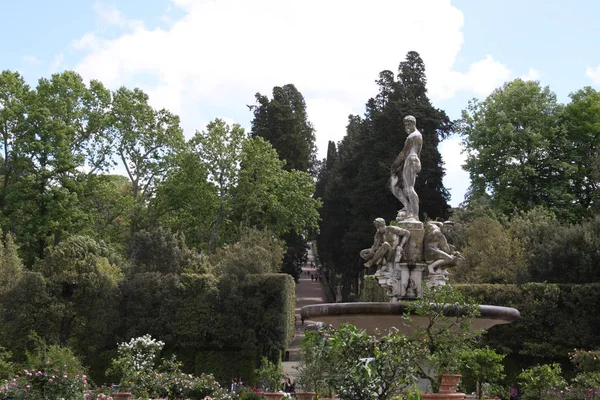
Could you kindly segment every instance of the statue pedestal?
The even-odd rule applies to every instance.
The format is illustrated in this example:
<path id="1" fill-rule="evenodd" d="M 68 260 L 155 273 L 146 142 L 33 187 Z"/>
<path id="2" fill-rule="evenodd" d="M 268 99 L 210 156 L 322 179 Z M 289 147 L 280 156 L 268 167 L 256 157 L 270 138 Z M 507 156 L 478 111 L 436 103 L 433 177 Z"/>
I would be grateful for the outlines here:
<path id="1" fill-rule="evenodd" d="M 445 269 L 444 271 L 443 269 L 431 274 L 430 272 L 427 276 L 427 287 L 429 288 L 446 285 L 446 284 L 448 280 L 448 274 Z"/>
<path id="2" fill-rule="evenodd" d="M 424 230 L 423 223 L 419 221 L 399 221 L 398 226 L 409 231 L 410 233 L 410 237 L 404 248 L 404 254 L 401 261 L 404 261 L 408 263 L 419 263 L 422 261 L 423 253 L 423 246 Z"/>
<path id="3" fill-rule="evenodd" d="M 392 301 L 399 301 L 403 299 L 414 299 L 422 296 L 422 287 L 423 273 L 426 267 L 425 263 L 388 263 L 387 268 L 378 270 L 375 275 L 378 281 L 379 285 L 383 287 L 386 291 L 386 295 L 390 297 Z"/>

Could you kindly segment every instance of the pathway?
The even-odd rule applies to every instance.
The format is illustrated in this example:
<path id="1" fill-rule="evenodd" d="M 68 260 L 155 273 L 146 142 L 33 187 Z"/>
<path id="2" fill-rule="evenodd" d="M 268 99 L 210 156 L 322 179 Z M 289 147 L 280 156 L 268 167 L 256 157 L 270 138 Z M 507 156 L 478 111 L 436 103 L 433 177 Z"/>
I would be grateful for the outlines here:
<path id="1" fill-rule="evenodd" d="M 308 259 L 307 263 L 304 267 L 295 291 L 297 300 L 295 312 L 296 316 L 296 330 L 295 337 L 288 349 L 289 353 L 289 361 L 283 363 L 283 369 L 285 374 L 289 376 L 294 380 L 298 376 L 297 371 L 293 368 L 298 364 L 300 357 L 299 351 L 301 342 L 305 335 L 305 329 L 315 326 L 315 322 L 307 320 L 302 325 L 300 314 L 301 307 L 312 304 L 326 303 L 326 298 L 324 288 L 322 282 L 311 281 L 311 274 L 316 275 L 316 269 L 310 267 L 311 263 L 314 259 L 314 254 L 311 246 L 308 251 Z"/>

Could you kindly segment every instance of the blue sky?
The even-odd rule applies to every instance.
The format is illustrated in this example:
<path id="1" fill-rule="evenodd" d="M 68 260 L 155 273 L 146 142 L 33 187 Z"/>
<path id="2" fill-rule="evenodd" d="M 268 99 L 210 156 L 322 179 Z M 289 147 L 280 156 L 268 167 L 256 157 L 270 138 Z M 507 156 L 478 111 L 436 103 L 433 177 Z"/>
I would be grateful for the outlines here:
<path id="1" fill-rule="evenodd" d="M 218 116 L 248 128 L 252 116 L 245 105 L 253 103 L 254 92 L 269 94 L 272 86 L 294 83 L 305 96 L 310 119 L 316 127 L 320 154 L 324 156 L 327 140 L 341 140 L 349 113 L 362 114 L 366 100 L 377 93 L 374 81 L 382 69 L 395 70 L 408 50 L 418 50 L 426 63 L 429 93 L 435 105 L 446 111 L 451 118 L 457 118 L 471 97 L 483 98 L 504 82 L 519 77 L 538 80 L 551 88 L 562 102 L 567 102 L 569 93 L 588 85 L 600 88 L 600 2 L 577 0 L 567 2 L 562 0 L 453 0 L 313 0 L 293 1 L 271 0 L 63 0 L 52 2 L 38 0 L 0 1 L 0 37 L 0 69 L 18 70 L 34 86 L 37 79 L 65 69 L 75 69 L 86 79 L 98 79 L 111 88 L 139 86 L 150 94 L 153 105 L 168 108 L 181 116 L 183 126 L 188 137 Z M 460 138 L 454 137 L 440 145 L 448 173 L 444 182 L 451 190 L 451 205 L 460 203 L 468 186 L 468 175 L 461 169 Z"/>

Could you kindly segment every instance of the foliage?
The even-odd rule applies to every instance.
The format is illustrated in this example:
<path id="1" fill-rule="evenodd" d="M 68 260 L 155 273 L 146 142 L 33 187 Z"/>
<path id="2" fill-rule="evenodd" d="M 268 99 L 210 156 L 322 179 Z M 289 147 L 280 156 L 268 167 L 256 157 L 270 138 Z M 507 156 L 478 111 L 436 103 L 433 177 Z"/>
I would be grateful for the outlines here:
<path id="1" fill-rule="evenodd" d="M 132 90 L 122 87 L 114 92 L 110 113 L 111 129 L 114 134 L 114 153 L 125 168 L 127 176 L 131 182 L 131 198 L 136 202 L 132 214 L 131 230 L 133 234 L 141 227 L 145 203 L 154 195 L 157 183 L 162 181 L 170 168 L 174 165 L 176 155 L 184 146 L 183 132 L 179 124 L 179 117 L 164 109 L 156 110 L 150 107 L 148 95 L 138 88 Z"/>
<path id="2" fill-rule="evenodd" d="M 569 191 L 574 194 L 577 201 L 575 207 L 598 212 L 598 191 L 600 179 L 600 92 L 590 87 L 586 87 L 571 94 L 571 102 L 566 105 L 563 115 L 563 122 L 566 127 L 569 145 L 564 149 L 566 158 L 572 161 L 572 165 L 575 170 L 571 176 L 571 184 Z"/>
<path id="3" fill-rule="evenodd" d="M 562 389 L 554 388 L 545 394 L 544 400 L 596 400 L 600 399 L 600 390 L 592 388 L 586 389 L 574 388 L 569 387 Z"/>
<path id="4" fill-rule="evenodd" d="M 52 299 L 47 289 L 46 281 L 40 272 L 24 271 L 21 277 L 13 288 L 0 296 L 1 312 L 0 335 L 1 343 L 8 347 L 16 361 L 23 361 L 27 350 L 31 349 L 30 333 L 37 332 L 47 343 L 58 343 L 57 320 L 55 312 L 51 309 Z"/>
<path id="5" fill-rule="evenodd" d="M 151 201 L 151 219 L 161 225 L 169 228 L 174 232 L 180 232 L 184 235 L 189 246 L 200 249 L 206 249 L 212 233 L 212 224 L 218 208 L 219 197 L 216 184 L 209 180 L 208 169 L 200 154 L 195 152 L 193 147 L 190 143 L 178 154 L 173 167 L 168 171 L 164 181 L 158 185 L 156 195 Z"/>
<path id="6" fill-rule="evenodd" d="M 521 314 L 520 321 L 505 325 L 496 326 L 489 330 L 484 339 L 486 343 L 511 357 L 523 367 L 526 367 L 535 361 L 550 362 L 557 360 L 567 361 L 568 353 L 575 348 L 600 348 L 600 342 L 597 333 L 600 328 L 600 319 L 595 311 L 598 300 L 598 284 L 579 285 L 532 283 L 520 285 L 455 285 L 456 289 L 476 299 L 479 303 L 513 307 L 519 310 Z"/>
<path id="7" fill-rule="evenodd" d="M 200 376 L 194 379 L 191 385 L 184 393 L 185 398 L 188 398 L 194 400 L 202 400 L 207 397 L 215 398 L 221 400 L 228 400 L 232 398 L 232 395 L 222 388 L 212 375 L 208 374 L 201 374 Z"/>
<path id="8" fill-rule="evenodd" d="M 255 372 L 256 377 L 258 381 L 259 386 L 266 392 L 276 392 L 280 391 L 282 386 L 285 375 L 279 362 L 275 363 L 272 362 L 265 357 L 263 357 L 259 368 Z"/>
<path id="9" fill-rule="evenodd" d="M 110 93 L 100 82 L 92 81 L 87 86 L 78 74 L 72 71 L 53 74 L 50 79 L 41 78 L 34 89 L 30 89 L 18 74 L 5 71 L 0 75 L 0 100 L 2 111 L 2 141 L 0 145 L 3 153 L 2 182 L 0 209 L 4 231 L 15 233 L 26 266 L 32 266 L 36 258 L 44 258 L 46 247 L 59 242 L 61 238 L 77 232 L 85 226 L 85 211 L 80 200 L 83 188 L 82 183 L 89 174 L 103 171 L 109 166 L 111 135 L 107 121 L 107 112 L 110 102 Z"/>
<path id="10" fill-rule="evenodd" d="M 526 251 L 524 247 L 499 220 L 489 217 L 482 217 L 472 221 L 467 225 L 464 233 L 466 243 L 462 251 L 463 258 L 456 269 L 455 279 L 460 282 L 483 283 L 519 283 L 524 281 L 527 275 Z"/>
<path id="11" fill-rule="evenodd" d="M 464 112 L 458 131 L 463 135 L 468 154 L 466 168 L 472 179 L 471 199 L 491 195 L 493 207 L 506 214 L 527 211 L 537 206 L 542 206 L 554 213 L 559 220 L 573 222 L 592 216 L 597 206 L 597 190 L 600 179 L 598 156 L 599 140 L 598 109 L 600 109 L 600 94 L 589 86 L 571 94 L 571 102 L 565 106 L 557 103 L 556 97 L 548 87 L 542 88 L 539 83 L 517 79 L 497 89 L 484 102 L 472 101 Z"/>
<path id="12" fill-rule="evenodd" d="M 260 396 L 260 394 L 249 388 L 242 388 L 242 389 L 239 394 L 239 400 L 263 400 L 262 396 Z"/>
<path id="13" fill-rule="evenodd" d="M 261 231 L 254 229 L 243 229 L 241 233 L 238 241 L 231 245 L 223 247 L 217 250 L 215 254 L 210 257 L 210 263 L 215 266 L 215 271 L 218 275 L 235 276 L 242 278 L 249 274 L 256 274 L 275 273 L 280 271 L 281 265 L 283 258 L 283 243 L 269 231 Z"/>
<path id="14" fill-rule="evenodd" d="M 309 333 L 302 343 L 302 351 L 305 357 L 298 368 L 300 375 L 298 382 L 303 387 L 317 391 L 318 396 L 330 395 L 333 390 L 343 398 L 351 400 L 368 399 L 392 399 L 396 394 L 416 381 L 415 361 L 419 354 L 417 344 L 394 330 L 380 337 L 372 336 L 350 324 L 342 324 L 338 330 L 331 328 L 324 328 L 318 333 Z"/>
<path id="15" fill-rule="evenodd" d="M 305 246 L 306 238 L 311 232 L 318 230 L 320 200 L 312 197 L 315 189 L 315 183 L 308 173 L 296 170 L 289 171 L 283 168 L 285 163 L 277 158 L 277 153 L 273 147 L 261 137 L 256 137 L 245 141 L 243 146 L 241 168 L 239 175 L 239 183 L 235 191 L 235 219 L 241 221 L 246 226 L 270 230 L 280 237 L 285 238 L 289 248 L 294 246 L 295 242 L 292 237 L 297 236 L 301 238 L 300 242 Z M 305 248 L 301 247 L 300 252 L 305 254 Z"/>
<path id="16" fill-rule="evenodd" d="M 131 339 L 129 342 L 123 342 L 118 345 L 118 356 L 112 360 L 110 368 L 106 371 L 108 376 L 118 379 L 121 391 L 131 390 L 137 396 L 144 396 L 146 399 L 150 394 L 154 394 L 159 388 L 154 376 L 154 371 L 156 367 L 159 355 L 164 345 L 163 342 L 155 340 L 149 335 L 145 335 L 140 337 Z"/>
<path id="17" fill-rule="evenodd" d="M 244 381 L 253 384 L 256 382 L 255 371 L 259 361 L 254 350 L 201 350 L 196 352 L 195 357 L 195 366 L 194 373 L 198 375 L 210 372 L 220 384 L 224 385 L 231 381 L 232 377 L 242 377 Z"/>
<path id="18" fill-rule="evenodd" d="M 4 380 L 12 377 L 15 371 L 13 364 L 10 360 L 12 355 L 11 352 L 7 351 L 4 347 L 0 346 L 0 380 Z"/>
<path id="19" fill-rule="evenodd" d="M 478 399 L 483 399 L 484 389 L 483 383 L 494 385 L 498 385 L 504 377 L 504 367 L 502 363 L 505 356 L 497 353 L 496 351 L 488 347 L 477 348 L 464 351 L 461 355 L 461 362 L 460 371 L 462 382 L 465 383 L 471 381 L 476 383 L 477 393 Z"/>
<path id="20" fill-rule="evenodd" d="M 30 354 L 26 369 L 15 375 L 13 379 L 4 381 L 0 389 L 0 399 L 17 399 L 21 400 L 54 399 L 63 398 L 67 400 L 78 400 L 82 398 L 88 386 L 87 377 L 81 364 L 70 349 L 53 346 L 46 347 L 42 344 L 35 352 Z"/>
<path id="21" fill-rule="evenodd" d="M 113 342 L 109 339 L 114 327 L 114 322 L 117 318 L 117 286 L 124 275 L 119 266 L 123 264 L 120 258 L 111 248 L 101 241 L 96 241 L 86 236 L 72 236 L 59 244 L 48 249 L 46 258 L 35 266 L 43 274 L 50 299 L 49 307 L 56 322 L 53 332 L 58 338 L 58 345 L 70 345 L 84 360 L 91 367 L 102 358 L 98 353 L 111 347 Z"/>
<path id="22" fill-rule="evenodd" d="M 363 280 L 363 289 L 360 296 L 360 301 L 365 302 L 385 302 L 389 301 L 389 297 L 385 294 L 385 290 L 380 286 L 375 276 L 371 275 L 366 275 Z"/>
<path id="23" fill-rule="evenodd" d="M 224 120 L 218 118 L 206 125 L 206 131 L 196 132 L 195 136 L 189 141 L 195 154 L 201 159 L 208 176 L 208 180 L 216 186 L 217 194 L 213 220 L 209 223 L 213 227 L 208 242 L 208 249 L 213 250 L 220 244 L 228 241 L 225 235 L 231 227 L 231 218 L 233 194 L 233 190 L 238 181 L 238 171 L 241 160 L 242 147 L 246 136 L 243 128 L 238 123 L 230 127 Z"/>
<path id="24" fill-rule="evenodd" d="M 596 389 L 600 389 L 600 351 L 587 351 L 575 349 L 572 353 L 569 353 L 569 358 L 571 362 L 575 367 L 577 375 L 571 380 L 571 385 L 576 388 L 583 389 L 587 389 L 591 388 Z"/>
<path id="25" fill-rule="evenodd" d="M 131 268 L 131 273 L 158 272 L 163 274 L 174 273 L 181 273 L 187 267 L 186 262 L 186 254 L 187 250 L 185 240 L 179 235 L 174 234 L 165 228 L 160 227 L 152 230 L 141 230 L 135 233 L 130 241 L 128 262 L 129 261 Z"/>
<path id="26" fill-rule="evenodd" d="M 20 278 L 23 271 L 23 265 L 17 251 L 17 247 L 14 241 L 14 236 L 10 233 L 5 238 L 0 229 L 0 294 L 13 288 Z"/>
<path id="27" fill-rule="evenodd" d="M 332 397 L 332 390 L 327 381 L 327 377 L 332 367 L 327 357 L 329 350 L 329 345 L 322 332 L 313 332 L 306 330 L 305 336 L 300 345 L 300 349 L 302 356 L 301 361 L 297 367 L 298 375 L 296 382 L 299 388 L 308 391 L 314 391 L 317 398 L 324 397 Z"/>
<path id="28" fill-rule="evenodd" d="M 477 339 L 481 336 L 483 332 L 472 327 L 474 318 L 479 314 L 478 307 L 473 301 L 448 285 L 432 288 L 424 288 L 422 298 L 406 304 L 407 312 L 425 319 L 424 324 L 416 327 L 413 337 L 422 347 L 424 355 L 428 361 L 428 369 L 418 364 L 418 373 L 421 378 L 428 380 L 434 393 L 438 393 L 441 375 L 459 373 L 461 364 L 461 355 L 466 351 L 472 350 Z"/>
<path id="29" fill-rule="evenodd" d="M 422 167 L 415 184 L 415 189 L 419 196 L 421 217 L 446 219 L 448 212 L 448 193 L 443 184 L 443 164 L 438 148 L 439 141 L 451 132 L 452 125 L 445 112 L 433 107 L 427 95 L 424 63 L 417 52 L 409 52 L 399 66 L 397 76 L 391 71 L 382 71 L 377 82 L 380 93 L 367 101 L 364 117 L 354 116 L 349 117 L 345 136 L 336 148 L 330 145 L 321 178 L 327 182 L 316 182 L 323 196 L 322 219 L 318 240 L 322 264 L 333 272 L 343 274 L 343 300 L 347 299 L 350 292 L 358 293 L 358 280 L 364 269 L 357 254 L 372 241 L 374 231 L 372 223 L 375 217 L 381 217 L 388 221 L 395 219 L 400 204 L 388 189 L 389 169 L 398 154 L 402 149 L 407 135 L 403 126 L 403 118 L 408 115 L 416 116 L 417 127 L 423 136 L 423 147 L 420 156 Z"/>
<path id="30" fill-rule="evenodd" d="M 287 171 L 295 170 L 309 173 L 313 167 L 316 150 L 314 129 L 308 120 L 305 101 L 302 95 L 293 84 L 288 84 L 281 87 L 275 86 L 272 91 L 272 100 L 259 93 L 255 95 L 258 105 L 250 106 L 254 116 L 251 133 L 252 137 L 261 137 L 268 141 L 278 153 L 280 159 L 285 162 L 285 167 Z"/>
<path id="31" fill-rule="evenodd" d="M 546 364 L 534 366 L 523 371 L 518 378 L 525 395 L 524 399 L 531 399 L 542 400 L 546 398 L 546 394 L 555 388 L 560 389 L 564 388 L 565 383 L 561 375 L 562 370 L 559 364 L 556 363 L 552 364 Z"/>

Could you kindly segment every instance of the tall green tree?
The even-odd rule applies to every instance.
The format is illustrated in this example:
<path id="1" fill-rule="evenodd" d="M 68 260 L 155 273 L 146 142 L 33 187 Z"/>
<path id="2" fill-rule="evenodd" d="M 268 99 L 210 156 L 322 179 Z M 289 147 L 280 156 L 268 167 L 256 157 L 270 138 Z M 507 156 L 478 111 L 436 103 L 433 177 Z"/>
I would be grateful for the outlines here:
<path id="1" fill-rule="evenodd" d="M 288 84 L 281 87 L 274 87 L 272 93 L 272 99 L 257 92 L 256 97 L 257 105 L 249 106 L 255 116 L 252 122 L 251 137 L 261 137 L 268 141 L 278 153 L 280 159 L 285 162 L 284 168 L 289 171 L 294 170 L 315 174 L 316 160 L 315 134 L 314 129 L 308 119 L 304 97 L 293 84 Z M 284 260 L 284 271 L 291 272 L 297 276 L 297 271 L 306 260 L 307 254 L 307 237 L 296 231 L 289 231 L 284 238 L 288 247 Z"/>
<path id="2" fill-rule="evenodd" d="M 148 200 L 154 195 L 157 183 L 163 181 L 170 168 L 174 165 L 175 157 L 183 147 L 185 142 L 182 129 L 179 124 L 179 117 L 164 109 L 156 110 L 148 103 L 148 95 L 138 88 L 132 90 L 122 87 L 113 93 L 111 115 L 111 126 L 114 136 L 114 151 L 118 160 L 126 171 L 127 176 L 131 182 L 131 196 L 135 203 L 131 225 L 131 232 L 134 233 L 141 228 L 145 206 Z"/>
<path id="3" fill-rule="evenodd" d="M 464 111 L 459 127 L 467 153 L 466 170 L 470 173 L 473 197 L 490 193 L 494 207 L 505 213 L 529 210 L 539 205 L 547 207 L 564 218 L 573 217 L 574 194 L 569 189 L 569 179 L 573 165 L 565 158 L 563 153 L 567 144 L 565 132 L 560 122 L 563 107 L 557 102 L 555 94 L 547 87 L 542 88 L 538 82 L 517 79 L 504 85 L 495 91 L 483 101 L 472 100 Z"/>
<path id="4" fill-rule="evenodd" d="M 599 190 L 600 186 L 600 92 L 590 87 L 586 87 L 576 92 L 571 94 L 571 101 L 566 107 L 563 115 L 568 137 L 568 148 L 565 152 L 572 167 L 573 173 L 570 180 L 570 190 L 575 196 L 577 202 L 576 206 L 585 210 L 592 210 L 596 213 L 600 208 L 599 204 L 600 198 Z"/>
<path id="5" fill-rule="evenodd" d="M 213 234 L 215 219 L 223 198 L 219 196 L 219 191 L 216 183 L 209 179 L 208 167 L 199 154 L 189 147 L 177 157 L 176 166 L 169 171 L 165 180 L 157 188 L 156 196 L 152 199 L 153 205 L 151 209 L 153 213 L 153 217 L 159 225 L 170 227 L 172 231 L 183 233 L 186 239 L 186 243 L 193 247 L 206 249 Z"/>
<path id="6" fill-rule="evenodd" d="M 9 191 L 11 185 L 15 180 L 14 176 L 16 172 L 14 162 L 16 156 L 14 146 L 15 143 L 24 132 L 23 126 L 26 118 L 26 106 L 31 90 L 19 73 L 5 70 L 0 73 L 0 113 L 1 157 L 1 177 L 0 208 L 3 217 L 6 217 L 6 197 Z"/>
<path id="7" fill-rule="evenodd" d="M 22 112 L 20 117 L 15 114 L 8 118 L 20 123 L 7 124 L 12 132 L 5 131 L 4 148 L 7 162 L 5 170 L 4 192 L 6 229 L 16 233 L 27 265 L 32 265 L 35 258 L 43 258 L 47 245 L 59 243 L 65 235 L 81 229 L 85 221 L 85 216 L 80 206 L 79 198 L 86 178 L 92 173 L 106 169 L 109 165 L 111 139 L 107 123 L 107 112 L 110 102 L 110 93 L 98 81 L 92 81 L 88 88 L 79 75 L 71 71 L 66 71 L 60 74 L 55 74 L 49 79 L 40 79 L 35 90 L 29 92 L 19 84 L 11 86 L 16 89 L 14 99 L 25 93 L 23 101 L 9 104 L 14 113 Z"/>
<path id="8" fill-rule="evenodd" d="M 217 192 L 217 206 L 213 219 L 210 223 L 211 230 L 207 248 L 212 251 L 227 238 L 226 232 L 231 232 L 232 223 L 231 216 L 233 204 L 233 191 L 238 182 L 238 176 L 241 159 L 242 148 L 246 135 L 244 129 L 238 124 L 229 125 L 223 120 L 218 118 L 208 124 L 205 131 L 197 132 L 190 142 L 198 158 L 202 163 L 208 174 L 208 180 L 215 185 Z"/>
<path id="9" fill-rule="evenodd" d="M 280 159 L 285 160 L 285 169 L 290 170 L 294 169 L 306 172 L 311 171 L 315 160 L 316 149 L 314 129 L 308 120 L 305 101 L 303 96 L 292 83 L 280 87 L 274 87 L 272 93 L 272 99 L 257 92 L 256 97 L 257 105 L 249 106 L 255 116 L 252 122 L 251 137 L 259 136 L 270 142 L 279 155 Z"/>
<path id="10" fill-rule="evenodd" d="M 338 146 L 336 165 L 328 175 L 323 197 L 324 201 L 319 248 L 336 272 L 344 275 L 344 294 L 357 290 L 357 279 L 363 271 L 358 255 L 360 250 L 371 243 L 373 232 L 373 220 L 378 217 L 393 221 L 401 206 L 389 190 L 387 183 L 392 163 L 403 147 L 407 136 L 403 124 L 404 117 L 411 114 L 417 118 L 417 127 L 423 136 L 423 148 L 421 152 L 422 169 L 416 181 L 415 189 L 419 196 L 421 217 L 444 218 L 448 215 L 448 193 L 442 183 L 444 172 L 441 156 L 437 148 L 440 141 L 451 132 L 452 124 L 444 112 L 433 107 L 427 96 L 425 66 L 417 52 L 408 52 L 405 61 L 400 63 L 397 76 L 391 71 L 382 71 L 377 81 L 379 93 L 367 101 L 364 118 L 350 115 L 346 136 Z M 319 181 L 317 185 L 321 187 L 323 183 Z"/>
<path id="11" fill-rule="evenodd" d="M 314 182 L 308 173 L 296 170 L 288 171 L 284 169 L 284 162 L 279 159 L 275 150 L 270 144 L 261 138 L 257 137 L 245 140 L 243 144 L 241 162 L 238 181 L 234 195 L 235 200 L 234 209 L 235 220 L 241 222 L 245 226 L 269 230 L 281 237 L 292 231 L 306 237 L 312 231 L 318 229 L 319 211 L 320 201 L 313 198 L 314 188 Z"/>

